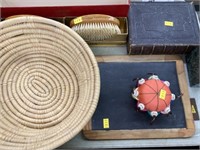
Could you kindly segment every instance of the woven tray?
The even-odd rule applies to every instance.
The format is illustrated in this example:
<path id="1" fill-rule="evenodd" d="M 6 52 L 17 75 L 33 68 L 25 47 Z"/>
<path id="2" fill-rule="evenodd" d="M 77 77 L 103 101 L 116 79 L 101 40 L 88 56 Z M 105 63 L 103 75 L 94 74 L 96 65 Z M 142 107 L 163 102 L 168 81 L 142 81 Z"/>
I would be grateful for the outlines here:
<path id="1" fill-rule="evenodd" d="M 58 22 L 45 18 L 33 16 L 24 16 L 6 20 L 0 23 L 0 39 L 1 43 L 0 48 L 0 149 L 13 149 L 17 150 L 28 149 L 53 149 L 63 144 L 75 136 L 84 127 L 91 117 L 96 108 L 98 100 L 100 87 L 100 83 L 98 66 L 95 58 L 92 52 L 88 46 L 79 35 L 66 26 Z"/>

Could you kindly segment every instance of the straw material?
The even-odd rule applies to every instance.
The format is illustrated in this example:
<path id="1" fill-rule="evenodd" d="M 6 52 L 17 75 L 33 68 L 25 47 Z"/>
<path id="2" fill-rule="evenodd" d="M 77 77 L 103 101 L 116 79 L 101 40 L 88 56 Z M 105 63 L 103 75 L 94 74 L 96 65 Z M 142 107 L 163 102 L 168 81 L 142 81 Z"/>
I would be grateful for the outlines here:
<path id="1" fill-rule="evenodd" d="M 25 16 L 7 20 L 0 23 L 0 149 L 3 150 L 41 149 L 42 150 L 53 149 L 63 144 L 75 136 L 86 124 L 92 116 L 96 108 L 99 96 L 100 88 L 100 80 L 98 66 L 95 57 L 88 46 L 79 35 L 66 26 L 58 22 L 45 18 L 33 16 Z"/>

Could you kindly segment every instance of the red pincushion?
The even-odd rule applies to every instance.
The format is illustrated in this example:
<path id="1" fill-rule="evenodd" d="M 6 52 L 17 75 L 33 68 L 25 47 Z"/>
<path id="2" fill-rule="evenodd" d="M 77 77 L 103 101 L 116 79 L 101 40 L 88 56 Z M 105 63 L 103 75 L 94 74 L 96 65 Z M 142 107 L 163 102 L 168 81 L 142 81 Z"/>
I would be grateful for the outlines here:
<path id="1" fill-rule="evenodd" d="M 168 86 L 163 83 L 163 81 L 154 79 L 149 79 L 151 80 L 146 80 L 144 84 L 140 85 L 138 88 L 139 94 L 138 96 L 139 102 L 144 104 L 146 109 L 150 111 L 155 111 L 159 112 L 164 110 L 170 104 L 171 100 L 171 94 L 172 94 Z"/>

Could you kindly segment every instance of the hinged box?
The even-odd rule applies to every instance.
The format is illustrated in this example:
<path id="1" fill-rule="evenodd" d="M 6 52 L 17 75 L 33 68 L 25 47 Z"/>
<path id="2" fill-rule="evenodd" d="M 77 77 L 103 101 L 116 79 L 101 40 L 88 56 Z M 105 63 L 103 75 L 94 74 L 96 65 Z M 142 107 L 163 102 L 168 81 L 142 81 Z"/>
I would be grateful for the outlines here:
<path id="1" fill-rule="evenodd" d="M 200 44 L 200 40 L 199 28 L 197 19 L 194 7 L 192 3 L 182 2 L 146 2 L 148 3 L 134 2 L 136 3 L 131 3 L 128 22 L 129 22 L 129 29 L 128 52 L 130 54 L 182 54 L 188 52 L 196 46 Z"/>

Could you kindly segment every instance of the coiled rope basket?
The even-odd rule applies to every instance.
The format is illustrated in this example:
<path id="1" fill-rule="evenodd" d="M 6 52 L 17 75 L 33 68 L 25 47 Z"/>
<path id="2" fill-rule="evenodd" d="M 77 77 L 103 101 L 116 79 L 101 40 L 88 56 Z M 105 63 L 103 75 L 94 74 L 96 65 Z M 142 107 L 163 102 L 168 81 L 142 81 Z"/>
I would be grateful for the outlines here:
<path id="1" fill-rule="evenodd" d="M 100 81 L 98 65 L 92 51 L 82 38 L 68 27 L 58 22 L 45 18 L 34 16 L 23 16 L 0 22 L 0 150 L 6 150 L 39 149 L 44 150 L 56 148 L 68 141 L 81 131 L 81 130 L 87 123 L 95 111 L 99 96 L 100 88 Z"/>

